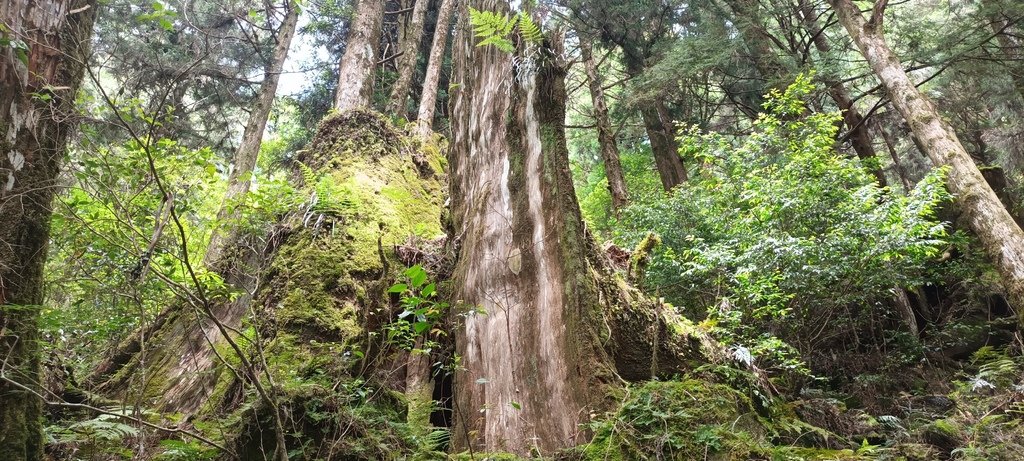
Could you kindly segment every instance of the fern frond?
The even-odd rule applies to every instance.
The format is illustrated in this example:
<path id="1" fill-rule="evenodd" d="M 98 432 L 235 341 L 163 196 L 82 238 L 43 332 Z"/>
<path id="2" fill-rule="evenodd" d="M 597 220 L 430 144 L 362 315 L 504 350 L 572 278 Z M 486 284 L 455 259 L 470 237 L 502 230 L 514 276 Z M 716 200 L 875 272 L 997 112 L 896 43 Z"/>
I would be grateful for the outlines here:
<path id="1" fill-rule="evenodd" d="M 518 16 L 519 17 L 518 28 L 520 33 L 525 40 L 530 43 L 539 43 L 543 41 L 543 34 L 538 24 L 525 12 L 520 12 Z"/>

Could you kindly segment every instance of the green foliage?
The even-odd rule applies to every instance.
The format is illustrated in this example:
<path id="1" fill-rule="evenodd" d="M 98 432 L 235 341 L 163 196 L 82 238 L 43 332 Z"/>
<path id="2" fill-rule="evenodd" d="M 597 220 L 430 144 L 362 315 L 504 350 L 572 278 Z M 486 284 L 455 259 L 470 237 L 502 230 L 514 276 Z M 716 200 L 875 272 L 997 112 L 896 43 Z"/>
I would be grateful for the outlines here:
<path id="1" fill-rule="evenodd" d="M 389 288 L 388 292 L 399 296 L 402 310 L 398 315 L 398 320 L 385 326 L 388 341 L 403 350 L 419 354 L 429 353 L 431 348 L 438 345 L 435 339 L 428 339 L 419 348 L 414 348 L 418 337 L 433 338 L 445 334 L 445 331 L 433 328 L 447 315 L 449 304 L 438 299 L 437 285 L 428 281 L 427 271 L 420 265 L 414 265 L 403 272 L 405 283 L 396 283 Z"/>
<path id="2" fill-rule="evenodd" d="M 318 174 L 302 162 L 296 162 L 302 175 L 305 187 L 304 191 L 309 197 L 306 205 L 309 211 L 332 214 L 338 216 L 351 215 L 356 208 L 356 204 L 343 187 L 335 181 L 331 174 Z"/>
<path id="3" fill-rule="evenodd" d="M 46 431 L 50 444 L 74 445 L 86 455 L 86 459 L 101 456 L 112 456 L 116 459 L 130 459 L 132 452 L 124 447 L 125 442 L 139 435 L 139 429 L 120 416 L 109 414 L 101 414 L 91 419 L 75 422 L 65 427 L 57 425 L 47 427 Z M 112 413 L 118 413 L 124 410 L 113 408 Z"/>
<path id="4" fill-rule="evenodd" d="M 155 461 L 211 461 L 217 459 L 219 453 L 214 449 L 199 442 L 187 442 L 170 439 L 160 441 L 161 452 L 154 457 Z"/>
<path id="5" fill-rule="evenodd" d="M 927 177 L 905 197 L 880 187 L 856 161 L 840 156 L 833 148 L 838 114 L 806 114 L 802 101 L 814 88 L 805 76 L 783 93 L 772 93 L 767 107 L 772 111 L 759 117 L 750 135 L 735 141 L 716 133 L 703 134 L 692 128 L 681 139 L 680 154 L 691 163 L 702 164 L 698 174 L 669 197 L 638 203 L 627 210 L 619 239 L 628 247 L 652 230 L 660 235 L 664 244 L 656 250 L 648 270 L 647 289 L 660 293 L 676 305 L 686 306 L 690 316 L 700 316 L 696 308 L 706 309 L 709 325 L 726 344 L 748 346 L 763 367 L 797 370 L 800 364 L 792 350 L 773 338 L 780 337 L 806 352 L 827 341 L 846 341 L 845 333 L 876 316 L 895 316 L 884 307 L 894 287 L 924 284 L 928 268 L 946 246 L 947 228 L 934 216 L 939 205 L 949 199 L 941 170 Z M 829 326 L 825 335 L 809 334 L 824 327 L 825 321 Z"/>
<path id="6" fill-rule="evenodd" d="M 212 292 L 224 292 L 220 278 L 199 268 L 223 191 L 220 174 L 214 165 L 215 153 L 208 149 L 190 149 L 172 140 L 161 139 L 146 147 L 134 141 L 73 151 L 69 164 L 70 187 L 58 196 L 52 221 L 51 255 L 47 272 L 48 302 L 42 313 L 43 332 L 50 338 L 50 347 L 69 347 L 69 365 L 77 367 L 89 366 L 89 362 L 72 358 L 77 352 L 89 356 L 132 331 L 142 312 L 153 316 L 166 306 L 168 300 L 184 293 L 177 287 L 191 287 L 193 283 L 184 264 L 186 256 L 200 273 L 200 278 Z M 166 201 L 150 173 L 149 156 L 153 159 L 155 170 L 172 198 Z M 182 228 L 180 230 L 169 211 L 172 205 Z"/>
<path id="7" fill-rule="evenodd" d="M 477 46 L 494 46 L 506 53 L 514 52 L 513 32 L 517 33 L 526 43 L 535 44 L 543 42 L 543 34 L 540 27 L 525 10 L 514 14 L 483 11 L 470 7 L 470 19 L 474 34 L 479 40 Z"/>
<path id="8" fill-rule="evenodd" d="M 0 50 L 7 48 L 8 49 L 12 50 L 19 61 L 26 66 L 28 66 L 28 57 L 29 47 L 22 39 L 15 38 L 10 35 L 8 27 L 4 24 L 0 24 Z"/>

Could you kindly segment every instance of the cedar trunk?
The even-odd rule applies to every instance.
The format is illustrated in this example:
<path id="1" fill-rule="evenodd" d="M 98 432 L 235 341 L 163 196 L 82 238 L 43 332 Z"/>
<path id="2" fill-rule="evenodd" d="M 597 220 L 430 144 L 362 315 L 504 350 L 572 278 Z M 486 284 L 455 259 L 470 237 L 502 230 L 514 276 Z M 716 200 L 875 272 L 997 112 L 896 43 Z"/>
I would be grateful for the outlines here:
<path id="1" fill-rule="evenodd" d="M 370 107 L 372 101 L 374 72 L 378 55 L 378 50 L 382 31 L 381 27 L 386 1 L 382 0 L 359 0 L 354 11 L 344 53 L 340 63 L 338 86 L 336 91 L 334 107 L 339 112 L 351 109 Z"/>
<path id="2" fill-rule="evenodd" d="M 829 0 L 837 15 L 886 89 L 893 103 L 907 121 L 924 151 L 936 166 L 948 167 L 948 183 L 951 190 L 957 197 L 963 216 L 979 239 L 1001 275 L 1010 303 L 1024 315 L 1024 233 L 1000 201 L 968 154 L 952 129 L 943 119 L 929 99 L 918 90 L 886 43 L 881 30 L 882 24 L 881 9 L 867 22 L 851 0 Z"/>
<path id="3" fill-rule="evenodd" d="M 601 324 L 599 291 L 587 258 L 592 249 L 586 239 L 570 175 L 563 127 L 566 96 L 564 84 L 565 71 L 554 52 L 545 44 L 535 57 L 536 69 L 514 68 L 513 55 L 491 47 L 476 47 L 467 11 L 463 12 L 454 45 L 452 143 L 450 152 L 453 231 L 460 239 L 459 259 L 454 274 L 455 299 L 487 313 L 468 315 L 455 340 L 465 370 L 455 377 L 455 446 L 528 455 L 532 450 L 546 453 L 583 442 L 585 435 L 578 427 L 601 402 L 604 388 L 614 382 L 613 363 L 600 344 L 596 327 Z M 493 0 L 473 0 L 470 5 L 481 11 L 508 11 L 507 3 Z"/>
<path id="4" fill-rule="evenodd" d="M 642 103 L 640 110 L 642 119 L 651 145 L 656 167 L 664 189 L 668 191 L 687 180 L 687 172 L 678 153 L 678 147 L 674 124 L 663 101 L 655 101 Z"/>
<path id="5" fill-rule="evenodd" d="M 598 139 L 600 147 L 613 208 L 616 213 L 628 204 L 628 193 L 620 160 L 614 131 L 610 122 L 609 113 L 596 61 L 594 59 L 591 44 L 581 40 L 580 47 L 586 70 L 593 108 L 593 113 L 598 131 Z"/>
<path id="6" fill-rule="evenodd" d="M 438 91 L 439 81 L 444 59 L 446 44 L 449 33 L 449 23 L 457 0 L 442 0 L 437 19 L 428 63 L 425 74 L 424 82 L 418 109 L 417 124 L 418 134 L 422 137 L 426 137 L 432 132 L 432 128 L 436 102 L 438 97 Z"/>
<path id="7" fill-rule="evenodd" d="M 687 173 L 678 152 L 675 127 L 664 101 L 660 100 L 653 101 L 643 101 L 638 104 L 641 115 L 648 137 L 657 169 L 664 189 L 668 191 L 687 180 Z M 632 77 L 639 76 L 644 70 L 645 65 L 642 58 L 635 52 L 631 53 L 625 52 L 626 71 Z M 623 47 L 624 52 L 628 51 Z"/>
<path id="8" fill-rule="evenodd" d="M 398 56 L 397 70 L 398 76 L 392 87 L 388 108 L 386 112 L 403 118 L 407 117 L 407 99 L 418 59 L 418 52 L 424 26 L 425 19 L 428 8 L 429 0 L 414 0 L 414 5 L 409 19 L 402 24 L 401 40 L 398 51 L 402 55 Z"/>
<path id="9" fill-rule="evenodd" d="M 68 138 L 75 128 L 75 100 L 83 75 L 96 9 L 94 0 L 8 0 L 0 4 L 0 23 L 6 26 L 0 37 L 28 45 L 17 51 L 13 45 L 0 48 L 0 362 L 0 459 L 23 460 L 41 459 L 43 455 L 42 404 L 40 384 L 39 309 L 44 300 L 42 274 L 46 256 L 53 200 Z"/>

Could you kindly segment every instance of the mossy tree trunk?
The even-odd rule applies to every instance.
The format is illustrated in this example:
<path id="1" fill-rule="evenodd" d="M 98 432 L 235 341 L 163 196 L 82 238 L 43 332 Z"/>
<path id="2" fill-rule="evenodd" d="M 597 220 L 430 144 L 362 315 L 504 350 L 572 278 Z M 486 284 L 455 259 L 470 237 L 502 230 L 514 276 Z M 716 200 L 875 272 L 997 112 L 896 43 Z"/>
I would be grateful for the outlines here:
<path id="1" fill-rule="evenodd" d="M 39 311 L 44 299 L 42 277 L 47 250 L 53 199 L 58 186 L 57 179 L 66 151 L 67 141 L 76 124 L 75 101 L 82 79 L 95 17 L 96 2 L 92 0 L 8 0 L 0 4 L 0 35 L 7 44 L 0 48 L 0 376 L 0 460 L 35 460 L 43 457 L 42 404 L 40 382 Z M 16 382 L 29 390 L 14 385 L 9 381 Z"/>
<path id="2" fill-rule="evenodd" d="M 429 0 L 412 0 L 414 4 L 411 11 L 400 24 L 400 40 L 398 52 L 402 53 L 398 57 L 397 70 L 398 76 L 392 87 L 388 105 L 386 112 L 405 118 L 407 114 L 407 102 L 409 98 L 409 92 L 416 69 L 418 60 L 418 53 L 429 3 Z"/>
<path id="3" fill-rule="evenodd" d="M 143 327 L 116 348 L 114 353 L 101 363 L 86 380 L 87 384 L 104 394 L 152 404 L 164 411 L 188 414 L 195 412 L 210 393 L 217 374 L 210 372 L 220 361 L 214 348 L 222 345 L 223 339 L 215 322 L 199 309 L 185 302 L 171 304 L 150 324 Z M 234 158 L 234 165 L 218 219 L 232 221 L 241 217 L 236 207 L 248 192 L 251 182 L 250 177 L 256 164 L 263 133 L 276 93 L 281 72 L 297 27 L 299 8 L 290 0 L 282 2 L 283 17 L 276 35 L 272 56 L 265 66 L 265 74 Z M 218 321 L 230 328 L 237 328 L 246 314 L 267 247 L 261 240 L 241 235 L 234 229 L 217 229 L 212 236 L 203 263 L 241 293 L 235 300 L 214 303 L 212 310 Z"/>
<path id="4" fill-rule="evenodd" d="M 386 2 L 385 0 L 358 0 L 354 10 L 343 56 L 340 63 L 339 78 L 335 96 L 334 108 L 339 112 L 351 109 L 370 107 L 372 102 L 374 74 L 382 30 L 382 24 Z"/>
<path id="5" fill-rule="evenodd" d="M 929 99 L 917 89 L 884 39 L 882 29 L 885 0 L 877 2 L 870 20 L 866 20 L 852 0 L 829 0 L 838 17 L 886 89 L 895 106 L 906 120 L 920 142 L 920 146 L 936 166 L 948 167 L 948 183 L 951 190 L 957 197 L 960 208 L 971 229 L 978 237 L 1001 276 L 1010 301 L 1024 320 L 1024 234 L 987 182 L 949 125 L 943 119 Z"/>
<path id="6" fill-rule="evenodd" d="M 442 0 L 438 15 L 429 58 L 425 74 L 423 87 L 418 108 L 417 125 L 418 134 L 422 137 L 427 137 L 432 131 L 435 107 L 438 96 L 440 76 L 443 65 L 447 40 L 449 35 L 449 23 L 453 13 L 455 4 L 461 0 Z"/>

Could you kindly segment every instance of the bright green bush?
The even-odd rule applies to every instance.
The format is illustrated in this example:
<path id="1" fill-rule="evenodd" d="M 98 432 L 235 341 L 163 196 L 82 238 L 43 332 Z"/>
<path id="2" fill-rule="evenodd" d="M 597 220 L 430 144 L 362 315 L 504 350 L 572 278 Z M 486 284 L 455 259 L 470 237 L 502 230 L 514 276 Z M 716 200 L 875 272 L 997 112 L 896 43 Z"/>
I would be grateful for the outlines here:
<path id="1" fill-rule="evenodd" d="M 905 197 L 879 186 L 861 164 L 836 152 L 835 138 L 838 114 L 808 113 L 802 101 L 813 89 L 808 77 L 802 77 L 784 93 L 772 92 L 767 106 L 771 112 L 758 118 L 750 134 L 738 140 L 691 130 L 681 138 L 681 153 L 689 164 L 699 163 L 690 181 L 665 198 L 639 202 L 627 210 L 617 239 L 625 246 L 632 246 L 652 229 L 660 235 L 664 244 L 656 250 L 648 269 L 646 288 L 679 306 L 691 317 L 704 316 L 722 339 L 756 358 L 772 356 L 779 360 L 758 363 L 762 366 L 800 367 L 781 338 L 804 352 L 831 341 L 848 341 L 849 333 L 873 318 L 897 319 L 887 306 L 894 288 L 922 284 L 927 277 L 927 268 L 947 245 L 947 227 L 935 217 L 936 209 L 950 197 L 943 185 L 942 170 L 927 176 Z"/>

